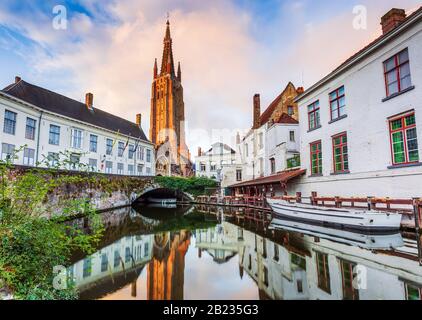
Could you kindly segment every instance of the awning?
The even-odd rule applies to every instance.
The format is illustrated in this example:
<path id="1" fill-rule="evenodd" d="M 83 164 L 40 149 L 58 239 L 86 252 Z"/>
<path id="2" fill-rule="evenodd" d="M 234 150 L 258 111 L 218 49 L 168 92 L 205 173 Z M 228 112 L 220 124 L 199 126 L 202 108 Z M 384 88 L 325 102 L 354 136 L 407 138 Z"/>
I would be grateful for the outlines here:
<path id="1" fill-rule="evenodd" d="M 273 175 L 252 180 L 229 186 L 229 188 L 234 188 L 252 186 L 272 184 L 279 183 L 286 183 L 292 179 L 302 175 L 306 173 L 306 169 L 296 169 L 292 170 L 289 170 L 278 173 Z"/>

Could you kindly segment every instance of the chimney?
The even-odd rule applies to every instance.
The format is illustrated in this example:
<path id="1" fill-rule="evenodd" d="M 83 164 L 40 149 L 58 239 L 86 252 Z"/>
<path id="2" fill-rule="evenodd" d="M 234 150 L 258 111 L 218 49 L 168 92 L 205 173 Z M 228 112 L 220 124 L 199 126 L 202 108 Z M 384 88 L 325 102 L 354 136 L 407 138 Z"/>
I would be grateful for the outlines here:
<path id="1" fill-rule="evenodd" d="M 296 89 L 298 95 L 299 95 L 303 93 L 304 93 L 304 87 L 298 87 L 297 90 Z"/>
<path id="2" fill-rule="evenodd" d="M 406 15 L 405 10 L 401 9 L 393 8 L 381 18 L 381 22 L 383 34 L 385 34 L 389 32 L 398 26 L 406 19 Z"/>
<path id="3" fill-rule="evenodd" d="M 15 78 L 15 83 L 17 83 L 21 81 L 21 77 L 17 76 Z"/>
<path id="4" fill-rule="evenodd" d="M 260 114 L 261 116 L 260 107 L 260 96 L 259 94 L 255 94 L 254 96 L 253 103 L 253 129 L 258 129 L 260 126 Z"/>
<path id="5" fill-rule="evenodd" d="M 89 110 L 92 110 L 93 108 L 93 94 L 91 93 L 87 93 L 86 96 L 86 105 Z"/>
<path id="6" fill-rule="evenodd" d="M 236 143 L 237 145 L 240 144 L 240 139 L 241 141 L 240 137 L 240 133 L 238 132 L 237 132 L 236 139 Z"/>
<path id="7" fill-rule="evenodd" d="M 142 115 L 141 114 L 137 114 L 136 117 L 136 124 L 139 126 L 137 127 L 141 127 L 142 117 Z"/>
<path id="8" fill-rule="evenodd" d="M 202 156 L 202 151 L 201 147 L 198 147 L 198 157 L 201 156 Z"/>

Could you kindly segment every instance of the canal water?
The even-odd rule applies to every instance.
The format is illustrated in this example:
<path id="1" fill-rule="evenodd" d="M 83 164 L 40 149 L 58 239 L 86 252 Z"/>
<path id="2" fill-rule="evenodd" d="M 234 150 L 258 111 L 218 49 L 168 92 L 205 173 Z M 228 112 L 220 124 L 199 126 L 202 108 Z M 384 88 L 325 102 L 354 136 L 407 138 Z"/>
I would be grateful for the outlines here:
<path id="1" fill-rule="evenodd" d="M 410 234 L 362 234 L 287 221 L 273 220 L 265 214 L 247 209 L 225 209 L 207 206 L 179 206 L 175 208 L 150 207 L 126 208 L 102 214 L 107 229 L 96 253 L 86 257 L 76 252 L 67 273 L 79 290 L 81 299 L 127 300 L 174 299 L 178 300 L 215 299 L 239 300 L 274 299 L 298 300 L 306 299 L 400 299 L 420 300 L 422 295 L 422 268 L 419 264 L 417 238 Z M 86 228 L 86 220 L 76 221 Z"/>

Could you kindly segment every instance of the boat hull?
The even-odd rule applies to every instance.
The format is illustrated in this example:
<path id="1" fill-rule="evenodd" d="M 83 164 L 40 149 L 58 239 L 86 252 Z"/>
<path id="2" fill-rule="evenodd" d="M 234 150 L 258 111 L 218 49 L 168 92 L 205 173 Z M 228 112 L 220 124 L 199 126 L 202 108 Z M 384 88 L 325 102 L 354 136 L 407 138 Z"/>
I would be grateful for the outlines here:
<path id="1" fill-rule="evenodd" d="M 400 229 L 401 223 L 401 215 L 396 213 L 389 213 L 376 211 L 351 210 L 331 208 L 326 208 L 302 204 L 291 204 L 283 200 L 273 199 L 266 199 L 273 211 L 274 216 L 283 219 L 289 219 L 299 221 L 306 221 L 348 229 L 353 229 L 375 231 L 396 231 Z"/>

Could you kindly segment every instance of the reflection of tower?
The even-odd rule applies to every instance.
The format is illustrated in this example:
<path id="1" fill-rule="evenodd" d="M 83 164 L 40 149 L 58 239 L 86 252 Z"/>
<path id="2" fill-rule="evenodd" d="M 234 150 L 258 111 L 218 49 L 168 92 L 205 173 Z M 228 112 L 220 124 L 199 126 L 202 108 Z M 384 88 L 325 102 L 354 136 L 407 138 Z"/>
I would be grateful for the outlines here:
<path id="1" fill-rule="evenodd" d="M 170 232 L 156 235 L 154 240 L 153 257 L 152 261 L 148 264 L 147 286 L 148 290 L 147 295 L 147 300 L 183 300 L 184 275 L 185 263 L 185 256 L 190 244 L 190 233 L 186 231 L 181 231 L 176 233 Z"/>

